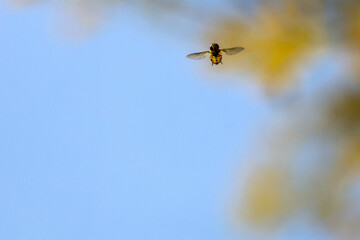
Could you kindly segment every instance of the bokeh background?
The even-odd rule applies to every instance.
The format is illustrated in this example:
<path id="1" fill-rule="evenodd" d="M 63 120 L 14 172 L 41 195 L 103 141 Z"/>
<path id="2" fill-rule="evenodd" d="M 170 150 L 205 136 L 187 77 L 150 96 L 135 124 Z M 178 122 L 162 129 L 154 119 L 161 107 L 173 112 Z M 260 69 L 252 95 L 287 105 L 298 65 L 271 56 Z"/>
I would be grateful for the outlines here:
<path id="1" fill-rule="evenodd" d="M 357 0 L 278 0 L 274 1 L 226 0 L 222 1 L 150 0 L 5 0 L 0 3 L 0 187 L 0 239 L 24 239 L 251 239 L 360 239 L 360 234 L 360 75 L 360 5 Z M 209 60 L 195 61 L 184 58 L 189 53 L 207 50 L 213 41 L 224 47 L 242 46 L 246 49 L 239 55 L 223 57 L 223 65 L 212 66 Z"/>

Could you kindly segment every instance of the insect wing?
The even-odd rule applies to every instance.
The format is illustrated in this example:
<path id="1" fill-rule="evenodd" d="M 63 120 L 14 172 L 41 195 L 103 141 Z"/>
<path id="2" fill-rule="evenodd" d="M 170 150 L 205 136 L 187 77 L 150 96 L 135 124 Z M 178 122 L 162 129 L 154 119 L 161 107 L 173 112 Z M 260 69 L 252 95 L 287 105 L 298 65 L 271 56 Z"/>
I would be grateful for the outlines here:
<path id="1" fill-rule="evenodd" d="M 205 58 L 205 57 L 209 52 L 210 51 L 205 51 L 203 52 L 193 53 L 186 56 L 188 58 L 196 60 L 200 60 L 204 58 Z"/>
<path id="2" fill-rule="evenodd" d="M 244 50 L 244 48 L 242 47 L 236 47 L 232 48 L 228 48 L 222 49 L 220 50 L 226 53 L 225 54 L 229 55 L 233 55 L 238 53 Z"/>

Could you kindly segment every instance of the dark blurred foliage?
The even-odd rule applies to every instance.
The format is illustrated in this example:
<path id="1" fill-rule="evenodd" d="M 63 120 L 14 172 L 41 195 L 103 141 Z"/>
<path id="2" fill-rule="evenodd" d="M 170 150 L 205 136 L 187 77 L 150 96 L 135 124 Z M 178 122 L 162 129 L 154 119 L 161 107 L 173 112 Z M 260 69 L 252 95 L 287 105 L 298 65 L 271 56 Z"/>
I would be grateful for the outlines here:
<path id="1" fill-rule="evenodd" d="M 288 224 L 299 216 L 304 217 L 316 227 L 328 230 L 335 239 L 358 239 L 360 235 L 360 187 L 360 87 L 352 83 L 350 87 L 345 87 L 332 93 L 325 93 L 321 98 L 320 105 L 307 106 L 301 101 L 286 111 L 285 117 L 279 126 L 275 124 L 274 129 L 257 147 L 262 150 L 260 155 L 250 160 L 255 162 L 252 173 L 244 184 L 244 190 L 239 201 L 238 216 L 252 226 L 262 229 L 277 229 Z"/>
<path id="2" fill-rule="evenodd" d="M 358 0 L 294 0 L 258 1 L 234 0 L 222 1 L 146 0 L 129 1 L 123 0 L 67 0 L 63 1 L 29 0 L 7 0 L 16 5 L 23 5 L 37 3 L 49 4 L 54 3 L 62 9 L 85 29 L 94 31 L 108 14 L 127 9 L 137 10 L 139 14 L 153 20 L 172 19 L 172 23 L 177 29 L 185 29 L 192 33 L 192 39 L 203 39 L 205 50 L 211 42 L 217 42 L 223 47 L 243 46 L 247 50 L 235 57 L 224 59 L 223 69 L 237 73 L 248 73 L 253 81 L 258 81 L 271 100 L 271 96 L 298 91 L 304 72 L 308 71 L 312 60 L 317 56 L 329 56 L 345 58 L 347 63 L 342 66 L 342 72 L 336 76 L 336 86 L 327 86 L 326 79 L 318 79 L 322 75 L 317 75 L 311 80 L 322 82 L 322 90 L 309 100 L 301 96 L 289 106 L 281 110 L 282 118 L 280 126 L 268 126 L 274 130 L 266 134 L 259 133 L 261 139 L 255 146 L 261 154 L 246 161 L 254 166 L 248 180 L 242 183 L 242 190 L 237 208 L 237 218 L 257 229 L 278 229 L 299 216 L 305 217 L 315 225 L 330 232 L 335 239 L 360 239 L 360 84 L 360 4 Z M 185 25 L 189 22 L 196 24 Z M 198 26 L 196 30 L 191 26 Z"/>

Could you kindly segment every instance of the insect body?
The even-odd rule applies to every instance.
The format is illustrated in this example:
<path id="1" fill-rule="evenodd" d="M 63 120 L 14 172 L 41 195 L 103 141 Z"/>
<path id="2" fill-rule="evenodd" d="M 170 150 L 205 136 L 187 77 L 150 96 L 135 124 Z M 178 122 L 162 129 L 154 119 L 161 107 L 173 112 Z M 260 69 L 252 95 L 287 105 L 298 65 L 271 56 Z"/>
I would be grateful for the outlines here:
<path id="1" fill-rule="evenodd" d="M 212 65 L 222 63 L 222 55 L 221 53 L 223 52 L 228 55 L 232 55 L 236 54 L 240 52 L 245 49 L 243 47 L 239 47 L 229 48 L 220 49 L 218 44 L 214 43 L 210 46 L 210 49 L 211 50 L 202 52 L 194 53 L 187 55 L 188 58 L 198 60 L 205 58 L 207 54 L 210 54 L 210 60 L 212 63 Z"/>
<path id="2" fill-rule="evenodd" d="M 218 44 L 212 44 L 210 48 L 210 59 L 212 63 L 212 65 L 214 64 L 218 65 L 216 64 L 222 63 L 222 56 L 221 51 Z"/>

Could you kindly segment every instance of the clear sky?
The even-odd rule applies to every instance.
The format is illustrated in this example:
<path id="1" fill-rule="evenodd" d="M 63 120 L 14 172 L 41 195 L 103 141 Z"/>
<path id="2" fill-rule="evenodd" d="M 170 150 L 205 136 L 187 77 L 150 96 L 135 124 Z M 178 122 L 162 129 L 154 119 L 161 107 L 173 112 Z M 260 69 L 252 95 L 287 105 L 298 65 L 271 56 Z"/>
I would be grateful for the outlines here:
<path id="1" fill-rule="evenodd" d="M 24 10 L 16 11 L 0 7 L 0 49 L 0 187 L 0 239 L 19 240 L 78 239 L 165 240 L 205 239 L 209 240 L 238 239 L 231 223 L 231 199 L 235 194 L 237 170 L 257 131 L 271 114 L 263 97 L 255 88 L 245 83 L 233 84 L 220 74 L 214 74 L 221 66 L 212 67 L 209 61 L 193 61 L 185 58 L 186 54 L 196 51 L 206 50 L 209 46 L 191 40 L 191 36 L 178 37 L 146 22 L 143 18 L 124 12 L 119 16 L 115 16 L 97 32 L 79 40 L 69 40 L 54 28 L 56 21 L 47 7 L 41 5 Z"/>

